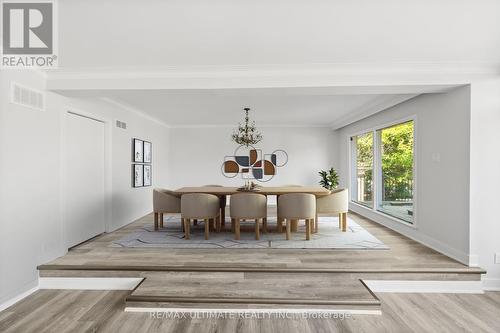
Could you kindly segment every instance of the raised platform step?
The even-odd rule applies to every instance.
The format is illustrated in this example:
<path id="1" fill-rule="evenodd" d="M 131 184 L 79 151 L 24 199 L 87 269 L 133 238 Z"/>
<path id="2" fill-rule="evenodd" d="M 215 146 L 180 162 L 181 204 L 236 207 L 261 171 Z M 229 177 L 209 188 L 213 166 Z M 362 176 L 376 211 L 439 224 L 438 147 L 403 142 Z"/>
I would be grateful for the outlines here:
<path id="1" fill-rule="evenodd" d="M 146 274 L 144 281 L 126 298 L 126 311 L 149 311 L 156 309 L 177 311 L 210 310 L 246 310 L 250 309 L 287 310 L 299 310 L 352 311 L 359 311 L 376 314 L 380 312 L 380 301 L 366 286 L 361 280 L 349 279 L 335 274 L 323 273 L 274 273 L 252 272 L 158 272 Z"/>
<path id="2" fill-rule="evenodd" d="M 174 266 L 170 265 L 153 266 L 143 265 L 128 265 L 124 266 L 112 265 L 94 265 L 88 264 L 82 265 L 46 264 L 38 267 L 40 277 L 144 277 L 155 272 L 228 272 L 281 273 L 326 273 L 335 274 L 344 279 L 394 280 L 418 280 L 449 281 L 477 281 L 481 279 L 481 274 L 485 274 L 483 269 L 471 267 L 453 268 L 420 268 L 416 269 L 400 268 L 378 269 L 328 268 L 292 267 L 282 267 L 280 268 L 251 266 L 243 267 L 226 265 L 216 266 L 208 266 L 203 267 L 199 266 L 185 265 Z"/>

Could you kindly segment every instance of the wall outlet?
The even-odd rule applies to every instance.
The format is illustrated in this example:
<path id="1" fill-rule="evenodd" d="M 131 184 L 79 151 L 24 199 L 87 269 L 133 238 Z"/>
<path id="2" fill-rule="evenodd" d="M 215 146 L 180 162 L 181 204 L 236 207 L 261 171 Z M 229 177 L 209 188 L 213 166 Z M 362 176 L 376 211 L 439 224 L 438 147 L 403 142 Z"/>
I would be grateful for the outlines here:
<path id="1" fill-rule="evenodd" d="M 500 264 L 500 253 L 495 253 L 495 264 Z"/>

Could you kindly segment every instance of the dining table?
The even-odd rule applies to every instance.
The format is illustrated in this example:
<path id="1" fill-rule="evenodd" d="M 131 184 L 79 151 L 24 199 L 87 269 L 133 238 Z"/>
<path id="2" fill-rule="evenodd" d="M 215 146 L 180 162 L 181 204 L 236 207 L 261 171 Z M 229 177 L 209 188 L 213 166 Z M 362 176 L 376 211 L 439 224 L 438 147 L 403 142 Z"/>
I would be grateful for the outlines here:
<path id="1" fill-rule="evenodd" d="M 173 192 L 179 195 L 194 193 L 202 193 L 211 194 L 226 198 L 228 196 L 240 193 L 244 193 L 246 192 L 263 194 L 267 196 L 274 195 L 278 197 L 283 194 L 296 193 L 306 193 L 315 195 L 317 197 L 325 196 L 331 193 L 328 189 L 318 186 L 275 186 L 277 187 L 259 186 L 250 191 L 243 190 L 239 187 L 217 186 L 195 186 L 193 187 L 183 187 L 176 190 Z M 221 209 L 220 214 L 222 227 L 225 223 L 225 207 Z M 291 230 L 296 232 L 298 222 L 296 220 L 292 221 Z M 318 218 L 316 213 L 314 232 L 317 232 L 318 228 Z"/>

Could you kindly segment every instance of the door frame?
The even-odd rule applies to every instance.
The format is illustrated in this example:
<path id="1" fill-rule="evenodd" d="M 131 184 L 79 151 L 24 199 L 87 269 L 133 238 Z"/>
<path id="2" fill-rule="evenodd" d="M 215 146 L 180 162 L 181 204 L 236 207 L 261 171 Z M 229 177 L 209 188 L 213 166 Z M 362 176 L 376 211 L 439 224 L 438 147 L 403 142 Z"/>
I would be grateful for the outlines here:
<path id="1" fill-rule="evenodd" d="M 112 135 L 111 120 L 100 115 L 77 109 L 73 107 L 65 106 L 60 115 L 61 125 L 60 148 L 60 159 L 59 163 L 60 169 L 59 177 L 60 195 L 60 203 L 61 239 L 65 252 L 70 247 L 67 240 L 65 217 L 67 216 L 66 211 L 66 197 L 71 194 L 66 192 L 66 153 L 66 147 L 67 127 L 66 118 L 71 115 L 86 118 L 103 123 L 104 127 L 104 194 L 105 198 L 104 207 L 105 211 L 104 230 L 106 233 L 111 231 L 112 227 L 112 162 L 111 158 L 112 154 L 112 147 L 111 143 Z"/>

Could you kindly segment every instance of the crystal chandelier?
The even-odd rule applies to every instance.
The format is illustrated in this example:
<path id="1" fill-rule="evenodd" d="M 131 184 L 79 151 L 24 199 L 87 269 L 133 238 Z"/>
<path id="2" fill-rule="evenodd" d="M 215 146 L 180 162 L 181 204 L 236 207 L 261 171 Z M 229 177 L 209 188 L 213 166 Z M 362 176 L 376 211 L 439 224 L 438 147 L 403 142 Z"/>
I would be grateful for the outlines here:
<path id="1" fill-rule="evenodd" d="M 256 144 L 262 140 L 262 136 L 256 129 L 254 120 L 250 125 L 249 120 L 249 115 L 250 108 L 244 108 L 245 114 L 245 124 L 243 127 L 240 122 L 238 128 L 234 131 L 232 136 L 232 140 L 238 144 L 248 146 Z"/>

